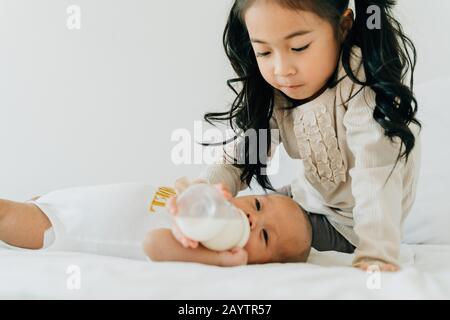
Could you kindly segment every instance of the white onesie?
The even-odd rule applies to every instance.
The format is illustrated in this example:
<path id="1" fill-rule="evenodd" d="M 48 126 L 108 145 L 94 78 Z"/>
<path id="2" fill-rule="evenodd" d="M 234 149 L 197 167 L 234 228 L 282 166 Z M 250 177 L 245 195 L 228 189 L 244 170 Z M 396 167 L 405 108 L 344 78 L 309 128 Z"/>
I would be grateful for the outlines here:
<path id="1" fill-rule="evenodd" d="M 48 229 L 45 235 L 44 246 L 41 250 L 54 251 L 74 251 L 144 260 L 147 259 L 142 248 L 143 239 L 150 230 L 157 228 L 171 228 L 171 218 L 165 207 L 165 201 L 176 192 L 169 187 L 156 187 L 151 185 L 139 183 L 119 183 L 121 184 L 102 185 L 61 189 L 48 193 L 35 200 L 26 201 L 35 204 L 48 216 L 53 228 Z M 8 246 L 9 248 L 20 249 L 16 247 Z"/>

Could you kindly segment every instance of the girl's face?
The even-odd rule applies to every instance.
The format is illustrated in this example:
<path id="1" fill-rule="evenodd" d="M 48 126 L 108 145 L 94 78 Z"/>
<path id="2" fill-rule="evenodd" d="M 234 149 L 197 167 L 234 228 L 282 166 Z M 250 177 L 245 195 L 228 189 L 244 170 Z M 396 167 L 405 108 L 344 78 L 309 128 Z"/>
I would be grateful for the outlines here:
<path id="1" fill-rule="evenodd" d="M 261 74 L 270 85 L 286 94 L 290 98 L 299 100 L 308 98 L 313 96 L 323 88 L 336 69 L 339 60 L 341 46 L 336 39 L 332 25 L 315 14 L 307 11 L 296 11 L 281 7 L 274 1 L 256 1 L 246 11 L 244 15 L 245 21 Z"/>

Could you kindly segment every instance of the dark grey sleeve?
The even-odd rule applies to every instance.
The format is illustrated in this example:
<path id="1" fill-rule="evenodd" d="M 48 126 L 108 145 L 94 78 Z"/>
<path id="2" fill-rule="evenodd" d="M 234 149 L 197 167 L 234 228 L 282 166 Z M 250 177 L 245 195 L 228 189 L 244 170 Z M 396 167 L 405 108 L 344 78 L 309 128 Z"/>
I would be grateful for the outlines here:
<path id="1" fill-rule="evenodd" d="M 346 253 L 354 253 L 355 247 L 332 226 L 325 215 L 312 213 L 307 211 L 302 208 L 304 210 L 308 217 L 312 227 L 312 247 L 319 251 L 336 251 Z M 287 185 L 277 189 L 277 193 L 282 194 L 288 196 L 292 198 L 291 185 Z M 302 206 L 299 204 L 300 208 Z"/>
<path id="2" fill-rule="evenodd" d="M 312 247 L 319 251 L 336 251 L 346 253 L 354 253 L 355 247 L 332 226 L 325 215 L 306 212 L 308 216 L 311 223 L 312 229 Z"/>

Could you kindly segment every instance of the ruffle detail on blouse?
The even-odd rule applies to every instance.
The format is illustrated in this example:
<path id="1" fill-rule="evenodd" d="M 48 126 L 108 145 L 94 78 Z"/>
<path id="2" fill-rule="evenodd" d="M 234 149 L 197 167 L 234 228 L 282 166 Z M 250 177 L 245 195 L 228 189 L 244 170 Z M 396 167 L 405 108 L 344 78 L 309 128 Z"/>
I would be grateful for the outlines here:
<path id="1" fill-rule="evenodd" d="M 310 109 L 307 111 L 300 110 L 295 116 L 294 125 L 294 130 L 297 140 L 300 156 L 304 163 L 305 173 L 311 181 L 317 182 L 323 185 L 328 189 L 335 187 L 341 183 L 346 181 L 346 170 L 342 155 L 338 147 L 338 143 L 335 130 L 332 121 L 332 117 L 325 106 L 321 105 Z M 315 163 L 312 160 L 314 155 Z"/>

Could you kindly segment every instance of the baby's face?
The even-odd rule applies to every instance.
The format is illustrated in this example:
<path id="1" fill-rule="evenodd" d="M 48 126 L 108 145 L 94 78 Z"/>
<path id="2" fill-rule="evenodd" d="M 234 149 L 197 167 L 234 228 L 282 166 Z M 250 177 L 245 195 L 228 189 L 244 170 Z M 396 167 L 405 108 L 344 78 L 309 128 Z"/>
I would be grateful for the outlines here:
<path id="1" fill-rule="evenodd" d="M 289 197 L 277 194 L 271 194 L 269 195 L 246 196 L 234 198 L 231 201 L 235 206 L 243 210 L 249 219 L 251 227 L 250 237 L 248 242 L 245 247 L 248 253 L 248 260 L 249 264 L 258 263 L 279 262 L 284 257 L 298 256 L 300 252 L 308 251 L 310 247 L 311 239 L 309 222 L 303 211 L 296 202 Z"/>

